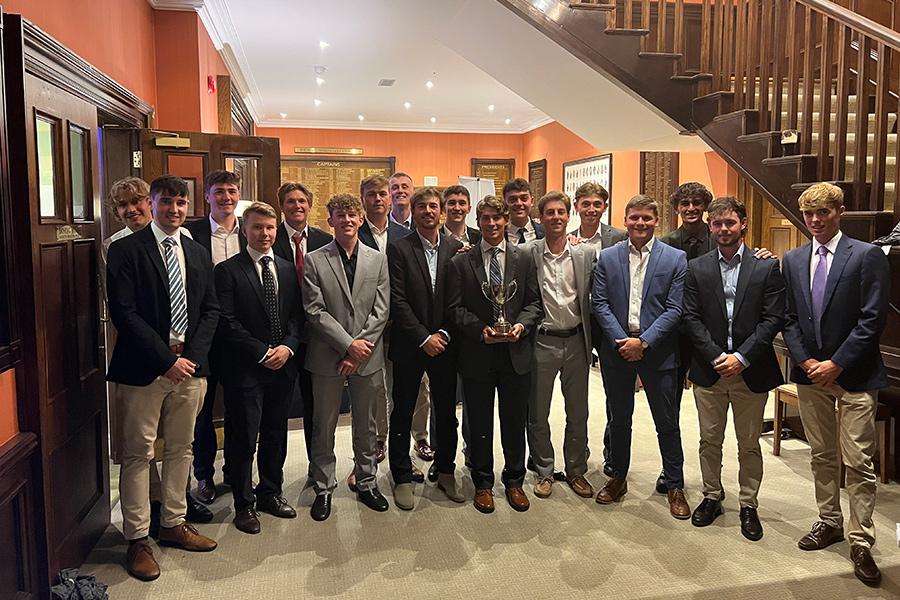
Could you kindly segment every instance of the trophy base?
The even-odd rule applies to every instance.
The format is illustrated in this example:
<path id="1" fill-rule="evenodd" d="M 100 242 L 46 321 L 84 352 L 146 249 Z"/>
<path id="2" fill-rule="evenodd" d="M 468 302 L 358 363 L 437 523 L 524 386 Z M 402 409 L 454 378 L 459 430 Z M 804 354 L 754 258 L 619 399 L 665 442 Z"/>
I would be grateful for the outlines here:
<path id="1" fill-rule="evenodd" d="M 495 323 L 492 327 L 497 334 L 503 335 L 507 335 L 511 333 L 513 328 L 513 324 L 508 322 L 501 323 Z"/>

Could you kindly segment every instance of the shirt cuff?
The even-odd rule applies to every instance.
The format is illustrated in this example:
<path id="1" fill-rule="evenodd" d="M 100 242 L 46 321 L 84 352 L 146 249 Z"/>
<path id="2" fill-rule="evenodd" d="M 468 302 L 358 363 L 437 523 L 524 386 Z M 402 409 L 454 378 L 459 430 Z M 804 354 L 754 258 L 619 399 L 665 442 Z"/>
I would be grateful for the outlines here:
<path id="1" fill-rule="evenodd" d="M 718 361 L 727 356 L 727 353 L 723 352 L 718 356 L 714 359 L 715 360 L 710 361 L 711 365 L 715 366 Z"/>
<path id="2" fill-rule="evenodd" d="M 448 342 L 450 341 L 450 337 L 449 333 L 445 330 L 443 329 L 439 329 L 438 332 L 439 333 L 443 334 L 447 341 Z"/>
<path id="3" fill-rule="evenodd" d="M 745 368 L 749 367 L 750 363 L 749 362 L 742 354 L 738 352 L 734 352 L 734 356 L 743 364 L 744 368 Z"/>

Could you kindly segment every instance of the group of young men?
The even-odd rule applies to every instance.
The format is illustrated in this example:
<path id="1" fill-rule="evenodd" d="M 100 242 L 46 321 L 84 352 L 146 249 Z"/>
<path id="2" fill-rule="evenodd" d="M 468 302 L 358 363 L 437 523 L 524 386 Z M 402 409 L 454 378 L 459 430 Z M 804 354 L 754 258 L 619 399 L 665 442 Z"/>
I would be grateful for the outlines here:
<path id="1" fill-rule="evenodd" d="M 838 439 L 848 477 L 851 555 L 857 577 L 873 585 L 881 578 L 870 552 L 873 541 L 875 418 L 877 390 L 888 385 L 879 349 L 890 283 L 887 262 L 880 249 L 840 233 L 843 193 L 831 184 L 815 184 L 800 196 L 800 208 L 814 240 L 783 257 L 783 272 L 771 253 L 746 248 L 747 210 L 735 197 L 714 199 L 700 183 L 683 184 L 671 199 L 683 225 L 663 238 L 654 237 L 660 210 L 655 200 L 639 194 L 626 203 L 623 231 L 601 222 L 610 196 L 600 184 L 586 183 L 574 195 L 581 226 L 570 232 L 571 200 L 562 192 L 549 192 L 535 204 L 527 181 L 515 178 L 503 188 L 503 198 L 487 196 L 475 205 L 478 229 L 465 224 L 473 203 L 463 186 L 415 189 L 407 173 L 367 177 L 358 195 L 338 194 L 326 202 L 333 236 L 308 224 L 314 194 L 300 182 L 284 183 L 277 193 L 284 222 L 267 203 L 253 203 L 236 219 L 240 179 L 228 171 L 213 171 L 204 182 L 210 217 L 184 224 L 188 206 L 186 184 L 174 176 L 159 177 L 149 186 L 132 178 L 114 186 L 110 200 L 129 231 L 108 247 L 107 299 L 118 337 L 107 377 L 116 384 L 123 443 L 121 488 L 128 571 L 148 581 L 160 575 L 147 538 L 152 528 L 151 476 L 158 428 L 164 437 L 158 541 L 191 550 L 210 551 L 217 545 L 186 522 L 210 520 L 213 515 L 183 490 L 189 479 L 192 442 L 198 499 L 214 501 L 212 405 L 217 381 L 225 387 L 225 478 L 234 495 L 235 526 L 246 534 L 260 532 L 259 511 L 290 519 L 297 515 L 282 494 L 288 412 L 296 389 L 302 397 L 309 479 L 316 496 L 309 513 L 317 522 L 329 518 L 337 482 L 335 432 L 345 389 L 351 401 L 353 464 L 349 483 L 363 504 L 378 512 L 390 508 L 376 483 L 377 464 L 388 454 L 395 505 L 407 511 L 416 506 L 415 484 L 425 478 L 409 458 L 413 436 L 418 456 L 435 460 L 427 475 L 452 502 L 472 501 L 480 513 L 494 512 L 494 402 L 497 397 L 504 463 L 501 477 L 507 501 L 515 511 L 529 510 L 524 485 L 527 467 L 535 471 L 533 494 L 550 497 L 555 481 L 565 481 L 578 496 L 616 504 L 627 492 L 636 381 L 643 385 L 655 425 L 663 466 L 656 490 L 666 495 L 672 516 L 705 527 L 723 513 L 722 449 L 729 405 L 738 442 L 741 534 L 753 541 L 763 537 L 757 498 L 763 471 L 759 440 L 768 392 L 784 382 L 772 342 L 781 331 L 792 357 L 805 432 L 809 438 L 820 519 L 798 545 L 805 550 L 822 549 L 844 538 L 838 479 Z M 692 513 L 685 497 L 679 408 L 686 375 L 693 383 L 699 418 L 703 499 Z M 604 483 L 596 493 L 588 479 L 588 381 L 593 351 L 597 352 L 605 390 Z M 548 420 L 556 377 L 560 377 L 566 416 L 562 469 L 558 471 Z M 463 452 L 475 491 L 468 496 L 455 474 L 459 439 L 456 406 L 463 399 Z M 430 396 L 431 441 L 423 435 Z M 259 482 L 250 479 L 256 454 Z"/>

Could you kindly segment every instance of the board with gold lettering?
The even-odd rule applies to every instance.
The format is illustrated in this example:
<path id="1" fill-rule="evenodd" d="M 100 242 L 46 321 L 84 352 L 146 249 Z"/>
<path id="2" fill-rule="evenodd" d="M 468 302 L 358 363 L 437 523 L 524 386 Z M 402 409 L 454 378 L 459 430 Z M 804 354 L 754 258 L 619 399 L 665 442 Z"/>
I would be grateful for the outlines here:
<path id="1" fill-rule="evenodd" d="M 389 177 L 395 170 L 395 157 L 379 157 L 351 158 L 314 155 L 301 157 L 291 156 L 281 157 L 281 184 L 290 181 L 298 181 L 307 186 L 313 194 L 313 204 L 309 219 L 310 224 L 330 232 L 327 220 L 326 202 L 335 194 L 348 193 L 359 196 L 359 187 L 362 180 L 371 175 L 379 174 Z"/>
<path id="2" fill-rule="evenodd" d="M 494 181 L 496 195 L 502 199 L 502 190 L 506 183 L 515 177 L 515 159 L 489 159 L 471 158 L 471 176 L 486 179 L 490 179 Z"/>

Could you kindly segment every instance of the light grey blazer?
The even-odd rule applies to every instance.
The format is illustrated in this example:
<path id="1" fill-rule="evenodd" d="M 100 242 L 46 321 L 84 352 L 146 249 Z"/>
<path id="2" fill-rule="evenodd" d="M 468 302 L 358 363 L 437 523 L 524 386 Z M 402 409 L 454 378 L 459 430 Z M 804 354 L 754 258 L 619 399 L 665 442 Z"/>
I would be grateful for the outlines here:
<path id="1" fill-rule="evenodd" d="M 375 344 L 371 357 L 358 368 L 358 375 L 369 375 L 384 367 L 383 333 L 389 317 L 390 283 L 386 256 L 359 242 L 355 250 L 358 254 L 353 289 L 350 290 L 337 242 L 333 241 L 321 248 L 305 255 L 303 299 L 310 335 L 305 368 L 314 374 L 337 376 L 337 364 L 345 357 L 347 349 L 354 340 L 365 339 Z"/>
<path id="2" fill-rule="evenodd" d="M 596 260 L 596 253 L 591 247 L 584 244 L 570 246 L 574 263 L 574 268 L 577 297 L 580 307 L 586 356 L 590 357 L 592 352 L 591 325 L 591 316 L 592 312 L 590 294 L 592 283 L 592 275 Z M 543 301 L 543 283 L 545 279 L 543 269 L 543 254 L 546 248 L 545 238 L 529 241 L 528 246 L 532 253 L 533 262 L 537 271 L 537 280 L 541 285 L 541 293 Z"/>

